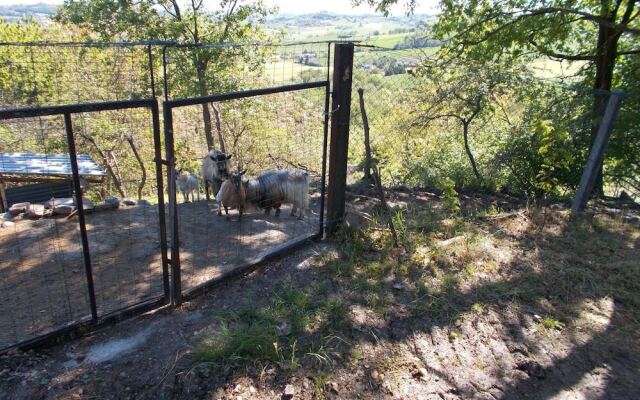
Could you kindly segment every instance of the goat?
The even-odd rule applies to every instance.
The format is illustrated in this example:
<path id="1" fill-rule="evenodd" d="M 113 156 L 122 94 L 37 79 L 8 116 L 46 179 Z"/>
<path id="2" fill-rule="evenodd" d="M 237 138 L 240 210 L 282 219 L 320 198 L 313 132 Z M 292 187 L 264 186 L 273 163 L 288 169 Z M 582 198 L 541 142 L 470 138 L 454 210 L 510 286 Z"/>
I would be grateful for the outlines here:
<path id="1" fill-rule="evenodd" d="M 228 165 L 228 160 L 231 159 L 232 155 L 227 155 L 219 150 L 212 150 L 202 159 L 201 168 L 201 175 L 203 178 L 205 185 L 205 192 L 207 200 L 209 200 L 209 187 L 211 187 L 213 191 L 213 196 L 215 197 L 219 191 L 224 180 L 229 178 Z"/>
<path id="2" fill-rule="evenodd" d="M 229 179 L 223 182 L 216 196 L 216 201 L 218 205 L 218 216 L 222 215 L 221 209 L 224 207 L 228 220 L 228 208 L 238 209 L 239 213 L 239 220 L 241 220 L 244 211 L 246 199 L 246 192 L 242 181 L 242 177 L 246 171 L 241 172 L 237 172 L 232 174 Z"/>
<path id="3" fill-rule="evenodd" d="M 198 201 L 200 200 L 199 195 L 199 184 L 198 177 L 194 174 L 190 173 L 186 173 L 180 169 L 176 169 L 176 182 L 179 189 L 183 196 L 185 204 L 189 202 L 189 195 L 191 194 L 192 201 L 196 201 L 193 192 L 195 191 L 197 194 Z"/>
<path id="4" fill-rule="evenodd" d="M 298 218 L 303 220 L 305 211 L 309 206 L 309 178 L 307 172 L 300 170 L 280 170 L 265 172 L 254 179 L 250 179 L 244 182 L 246 193 L 246 200 L 258 207 L 264 209 L 268 215 L 273 207 L 277 217 L 280 213 L 280 208 L 282 204 L 292 204 L 291 215 L 294 216 L 299 208 L 300 212 Z"/>

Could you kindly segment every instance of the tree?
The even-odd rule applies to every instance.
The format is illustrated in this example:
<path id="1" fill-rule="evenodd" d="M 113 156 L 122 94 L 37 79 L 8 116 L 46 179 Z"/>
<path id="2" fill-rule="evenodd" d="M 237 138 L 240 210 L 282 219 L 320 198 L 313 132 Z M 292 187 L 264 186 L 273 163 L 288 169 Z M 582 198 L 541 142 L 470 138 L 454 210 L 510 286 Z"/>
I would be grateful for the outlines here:
<path id="1" fill-rule="evenodd" d="M 416 124 L 424 126 L 436 120 L 443 119 L 453 119 L 459 121 L 462 131 L 463 143 L 467 157 L 477 180 L 481 181 L 482 177 L 472 151 L 469 138 L 471 127 L 476 121 L 484 118 L 493 111 L 498 97 L 507 91 L 508 85 L 514 81 L 507 66 L 488 65 L 470 60 L 456 64 L 445 62 L 441 60 L 432 60 L 424 63 L 418 71 L 418 75 L 423 77 L 425 84 L 418 89 L 416 95 L 417 100 Z"/>
<path id="2" fill-rule="evenodd" d="M 216 91 L 230 90 L 238 84 L 229 72 L 236 65 L 261 63 L 260 57 L 246 47 L 223 46 L 227 42 L 236 42 L 265 38 L 260 26 L 272 10 L 264 6 L 263 1 L 246 2 L 239 0 L 220 0 L 218 9 L 213 12 L 205 11 L 203 0 L 191 0 L 183 2 L 176 0 L 66 0 L 54 18 L 58 22 L 74 24 L 87 29 L 103 40 L 168 40 L 197 46 L 174 52 L 174 78 L 178 92 L 173 94 L 180 96 L 204 96 Z M 209 148 L 215 147 L 209 104 L 202 104 L 202 111 L 205 137 Z"/>
<path id="3" fill-rule="evenodd" d="M 463 53 L 478 59 L 537 58 L 544 56 L 557 60 L 586 62 L 587 67 L 584 71 L 584 76 L 592 88 L 598 90 L 610 90 L 615 79 L 617 63 L 623 58 L 640 55 L 639 38 L 640 34 L 639 3 L 635 0 L 515 0 L 507 2 L 499 0 L 486 0 L 470 2 L 465 0 L 442 0 L 442 12 L 433 28 L 437 38 L 448 41 L 447 50 L 452 58 Z M 593 125 L 591 132 L 591 144 L 595 136 L 600 117 L 605 113 L 606 97 L 596 95 L 592 105 Z M 386 12 L 398 0 L 366 0 L 380 11 Z M 415 7 L 417 0 L 408 1 L 409 12 Z M 596 189 L 602 194 L 602 172 Z"/>

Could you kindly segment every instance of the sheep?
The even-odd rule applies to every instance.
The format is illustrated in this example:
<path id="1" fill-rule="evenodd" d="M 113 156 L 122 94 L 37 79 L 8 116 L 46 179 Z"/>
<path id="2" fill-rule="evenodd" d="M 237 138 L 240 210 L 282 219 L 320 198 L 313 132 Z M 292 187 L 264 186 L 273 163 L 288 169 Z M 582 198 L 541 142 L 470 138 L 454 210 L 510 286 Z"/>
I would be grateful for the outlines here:
<path id="1" fill-rule="evenodd" d="M 244 211 L 246 200 L 246 193 L 242 177 L 246 171 L 240 171 L 232 174 L 229 179 L 223 182 L 216 196 L 216 201 L 218 205 L 218 216 L 222 215 L 221 209 L 224 207 L 228 220 L 228 208 L 234 208 L 239 210 L 239 220 L 241 220 Z"/>
<path id="2" fill-rule="evenodd" d="M 203 177 L 205 185 L 205 191 L 207 200 L 209 200 L 209 187 L 211 187 L 213 191 L 213 196 L 215 197 L 220 189 L 222 183 L 225 179 L 229 178 L 228 167 L 227 168 L 228 161 L 232 156 L 217 150 L 212 150 L 202 159 L 201 168 L 201 176 Z"/>
<path id="3" fill-rule="evenodd" d="M 294 216 L 297 210 L 301 210 L 297 219 L 303 220 L 305 211 L 309 206 L 309 178 L 306 171 L 298 170 L 278 170 L 265 172 L 254 179 L 250 179 L 244 182 L 246 193 L 246 200 L 257 207 L 264 209 L 266 214 L 270 213 L 271 208 L 274 208 L 276 217 L 280 214 L 280 206 L 283 204 L 292 204 L 291 215 Z"/>
<path id="4" fill-rule="evenodd" d="M 190 173 L 186 173 L 180 169 L 176 169 L 176 182 L 179 189 L 183 196 L 185 204 L 189 202 L 189 195 L 191 194 L 192 201 L 196 201 L 193 192 L 195 191 L 197 194 L 198 201 L 200 200 L 199 195 L 199 184 L 198 177 L 194 174 Z"/>

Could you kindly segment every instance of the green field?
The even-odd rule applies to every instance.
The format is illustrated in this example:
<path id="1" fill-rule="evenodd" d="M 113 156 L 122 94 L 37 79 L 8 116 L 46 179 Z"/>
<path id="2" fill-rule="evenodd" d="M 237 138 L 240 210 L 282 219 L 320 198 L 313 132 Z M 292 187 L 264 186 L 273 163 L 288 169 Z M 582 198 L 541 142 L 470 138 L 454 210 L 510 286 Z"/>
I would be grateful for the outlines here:
<path id="1" fill-rule="evenodd" d="M 367 44 L 369 44 L 380 47 L 387 48 L 391 49 L 397 44 L 401 43 L 404 38 L 412 34 L 413 33 L 400 33 L 398 34 L 390 34 L 374 35 L 369 37 L 366 41 Z"/>

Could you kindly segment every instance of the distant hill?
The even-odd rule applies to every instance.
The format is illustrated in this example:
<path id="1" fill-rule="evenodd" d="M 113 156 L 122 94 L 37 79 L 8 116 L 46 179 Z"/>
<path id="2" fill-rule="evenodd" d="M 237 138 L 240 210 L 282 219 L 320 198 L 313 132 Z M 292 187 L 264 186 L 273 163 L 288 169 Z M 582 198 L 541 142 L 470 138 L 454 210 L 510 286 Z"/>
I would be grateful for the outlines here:
<path id="1" fill-rule="evenodd" d="M 1 18 L 9 22 L 18 20 L 26 16 L 31 16 L 37 19 L 46 19 L 56 12 L 58 6 L 52 4 L 38 3 L 37 4 L 25 5 L 8 5 L 6 6 L 0 5 L 0 18 Z"/>

